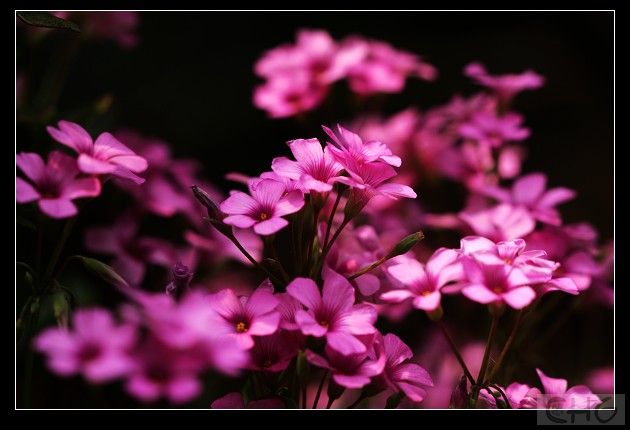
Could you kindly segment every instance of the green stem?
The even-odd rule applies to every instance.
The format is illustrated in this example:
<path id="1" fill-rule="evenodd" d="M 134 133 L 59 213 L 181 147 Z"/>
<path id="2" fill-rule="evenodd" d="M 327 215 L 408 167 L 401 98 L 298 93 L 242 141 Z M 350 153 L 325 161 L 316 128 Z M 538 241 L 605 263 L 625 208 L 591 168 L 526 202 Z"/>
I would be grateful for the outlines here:
<path id="1" fill-rule="evenodd" d="M 321 380 L 317 391 L 316 396 L 312 405 L 312 409 L 316 409 L 318 405 L 321 394 L 324 384 L 329 372 L 330 371 L 326 370 L 323 375 Z"/>
<path id="2" fill-rule="evenodd" d="M 62 252 L 64 247 L 78 217 L 74 216 L 66 221 L 60 238 L 54 250 L 44 275 L 42 279 L 42 287 L 45 291 L 47 285 L 50 281 Z"/>
<path id="3" fill-rule="evenodd" d="M 362 395 L 360 395 L 352 404 L 347 407 L 347 409 L 353 409 L 357 407 L 366 397 L 365 397 Z"/>
<path id="4" fill-rule="evenodd" d="M 518 331 L 522 323 L 525 310 L 520 310 L 517 317 L 515 324 L 500 354 L 487 379 L 488 381 L 492 381 L 496 375 L 502 364 L 510 348 L 514 341 Z"/>
<path id="5" fill-rule="evenodd" d="M 24 388 L 24 404 L 26 408 L 31 406 L 32 385 L 34 362 L 34 352 L 28 343 L 28 339 L 31 339 L 39 320 L 40 306 L 37 306 L 33 312 L 31 309 L 31 314 L 29 320 L 29 325 L 26 340 L 26 356 L 25 365 Z"/>
<path id="6" fill-rule="evenodd" d="M 314 242 L 317 235 L 318 227 L 318 220 L 320 212 L 320 209 L 315 209 L 313 212 L 313 228 L 311 237 L 309 239 L 309 246 L 307 252 L 307 260 L 306 258 L 307 270 L 311 265 L 311 261 Z"/>
<path id="7" fill-rule="evenodd" d="M 325 249 L 327 245 L 331 230 L 333 221 L 339 204 L 343 193 L 338 191 L 337 195 L 327 222 L 327 226 L 324 241 L 321 249 Z"/>
<path id="8" fill-rule="evenodd" d="M 353 280 L 362 275 L 374 269 L 382 264 L 389 259 L 385 256 L 374 262 L 368 266 L 361 269 L 352 275 L 348 277 L 348 280 Z"/>
<path id="9" fill-rule="evenodd" d="M 280 280 L 274 275 L 265 268 L 252 257 L 249 253 L 240 243 L 233 234 L 225 236 L 229 238 L 243 255 L 258 269 L 263 272 L 273 281 L 279 285 L 282 285 L 282 281 Z"/>
<path id="10" fill-rule="evenodd" d="M 472 408 L 476 408 L 476 406 L 481 385 L 485 380 L 485 376 L 487 369 L 490 356 L 490 352 L 495 338 L 499 319 L 499 315 L 495 313 L 492 317 L 492 321 L 486 344 L 482 361 L 479 373 L 475 387 L 473 387 L 470 404 Z"/>
<path id="11" fill-rule="evenodd" d="M 351 219 L 346 217 L 344 219 L 339 227 L 333 235 L 332 237 L 323 250 L 322 255 L 322 261 L 324 261 L 326 257 L 332 246 L 342 231 L 345 227 L 351 220 Z"/>
<path id="12" fill-rule="evenodd" d="M 329 397 L 326 407 L 326 409 L 330 409 L 335 400 L 336 399 L 330 398 Z"/>
<path id="13" fill-rule="evenodd" d="M 450 347 L 455 356 L 459 363 L 466 377 L 473 386 L 475 381 L 471 373 L 467 367 L 456 345 L 447 330 L 443 322 L 441 320 L 436 322 L 440 328 Z"/>

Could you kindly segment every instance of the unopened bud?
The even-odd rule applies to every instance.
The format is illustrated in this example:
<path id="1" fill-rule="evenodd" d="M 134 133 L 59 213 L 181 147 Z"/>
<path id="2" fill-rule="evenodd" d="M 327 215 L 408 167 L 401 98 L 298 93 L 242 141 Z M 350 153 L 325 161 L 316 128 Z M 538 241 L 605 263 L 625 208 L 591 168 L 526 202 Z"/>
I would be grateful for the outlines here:
<path id="1" fill-rule="evenodd" d="M 388 259 L 404 254 L 411 250 L 417 243 L 424 239 L 424 235 L 422 231 L 419 231 L 404 238 L 388 253 L 387 258 Z"/>
<path id="2" fill-rule="evenodd" d="M 229 237 L 233 234 L 231 227 L 223 223 L 223 219 L 225 216 L 220 209 L 209 196 L 208 193 L 196 185 L 192 185 L 191 189 L 195 197 L 207 210 L 208 216 L 208 220 L 212 226 L 216 228 L 219 232 Z"/>
<path id="3" fill-rule="evenodd" d="M 188 266 L 185 265 L 178 261 L 173 267 L 171 271 L 171 281 L 166 287 L 166 294 L 174 297 L 177 299 L 181 298 L 184 293 L 188 290 L 190 282 L 193 276 L 193 273 Z"/>

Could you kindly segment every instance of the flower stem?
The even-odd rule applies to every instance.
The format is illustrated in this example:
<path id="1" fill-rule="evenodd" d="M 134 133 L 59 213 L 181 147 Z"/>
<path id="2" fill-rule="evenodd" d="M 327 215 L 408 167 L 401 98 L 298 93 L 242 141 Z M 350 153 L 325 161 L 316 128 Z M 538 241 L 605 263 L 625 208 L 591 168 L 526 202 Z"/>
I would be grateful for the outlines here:
<path id="1" fill-rule="evenodd" d="M 273 281 L 279 285 L 282 285 L 282 281 L 281 281 L 274 275 L 265 268 L 252 257 L 249 253 L 241 244 L 232 233 L 231 235 L 226 235 L 245 257 L 258 269 L 266 274 Z"/>
<path id="2" fill-rule="evenodd" d="M 338 237 L 347 224 L 351 221 L 351 219 L 347 217 L 345 217 L 338 229 L 335 232 L 330 240 L 324 248 L 322 254 L 322 261 L 325 261 L 324 260 L 331 248 L 335 241 Z"/>
<path id="3" fill-rule="evenodd" d="M 324 384 L 329 372 L 330 371 L 326 370 L 323 375 L 321 380 L 317 391 L 316 396 L 312 405 L 312 409 L 316 409 L 318 405 L 321 394 Z"/>
<path id="4" fill-rule="evenodd" d="M 53 274 L 58 261 L 62 253 L 68 238 L 76 222 L 77 217 L 75 216 L 67 220 L 62 231 L 61 236 L 54 250 L 44 275 L 42 279 L 42 284 L 41 286 L 44 291 L 50 281 Z"/>
<path id="5" fill-rule="evenodd" d="M 335 400 L 336 399 L 330 398 L 329 397 L 326 407 L 326 409 L 330 409 Z"/>
<path id="6" fill-rule="evenodd" d="M 347 409 L 353 409 L 357 407 L 366 397 L 365 397 L 362 395 L 360 395 L 352 404 L 347 407 Z"/>
<path id="7" fill-rule="evenodd" d="M 487 340 L 481 365 L 477 381 L 471 393 L 470 406 L 474 408 L 476 406 L 482 382 L 485 380 L 485 376 L 490 356 L 490 352 L 495 338 L 498 325 L 499 317 L 498 313 L 493 313 L 491 325 Z"/>
<path id="8" fill-rule="evenodd" d="M 509 350 L 515 339 L 517 333 L 522 323 L 525 310 L 520 310 L 517 317 L 515 324 L 496 362 L 487 378 L 488 382 L 489 381 L 493 380 L 501 366 Z"/>
<path id="9" fill-rule="evenodd" d="M 348 277 L 348 280 L 353 280 L 362 275 L 374 269 L 382 264 L 389 259 L 385 256 L 374 262 L 368 266 L 361 269 L 355 273 Z"/>
<path id="10" fill-rule="evenodd" d="M 471 373 L 467 367 L 456 345 L 447 330 L 443 322 L 440 320 L 436 322 L 440 328 L 450 347 L 452 351 L 456 357 L 466 377 L 473 386 L 475 381 Z"/>
<path id="11" fill-rule="evenodd" d="M 321 249 L 325 249 L 327 245 L 331 230 L 333 221 L 339 204 L 343 193 L 338 191 L 336 199 L 334 203 L 330 214 L 327 222 L 327 226 L 324 241 Z"/>

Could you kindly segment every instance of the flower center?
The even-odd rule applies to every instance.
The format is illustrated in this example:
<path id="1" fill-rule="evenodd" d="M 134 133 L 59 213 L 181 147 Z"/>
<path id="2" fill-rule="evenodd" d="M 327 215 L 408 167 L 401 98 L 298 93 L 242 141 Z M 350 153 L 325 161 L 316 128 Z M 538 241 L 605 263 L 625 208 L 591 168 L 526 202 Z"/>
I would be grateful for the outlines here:
<path id="1" fill-rule="evenodd" d="M 267 359 L 269 360 L 267 360 L 262 363 L 262 367 L 264 368 L 268 368 L 271 367 L 272 363 L 271 360 Z"/>
<path id="2" fill-rule="evenodd" d="M 259 215 L 260 220 L 263 221 L 268 219 L 269 217 L 269 215 L 267 213 L 263 212 Z"/>
<path id="3" fill-rule="evenodd" d="M 426 297 L 427 296 L 431 294 L 432 292 L 428 290 L 424 290 L 426 291 L 422 291 L 421 294 L 421 295 Z"/>
<path id="4" fill-rule="evenodd" d="M 247 332 L 247 328 L 248 330 L 246 323 L 242 322 L 238 322 L 236 325 L 236 330 L 238 333 L 242 333 Z"/>
<path id="5" fill-rule="evenodd" d="M 500 287 L 494 287 L 493 290 L 496 294 L 501 294 L 503 291 L 504 290 Z"/>
<path id="6" fill-rule="evenodd" d="M 329 322 L 324 320 L 320 320 L 322 321 L 319 321 L 319 324 L 324 327 L 327 328 L 329 327 Z"/>

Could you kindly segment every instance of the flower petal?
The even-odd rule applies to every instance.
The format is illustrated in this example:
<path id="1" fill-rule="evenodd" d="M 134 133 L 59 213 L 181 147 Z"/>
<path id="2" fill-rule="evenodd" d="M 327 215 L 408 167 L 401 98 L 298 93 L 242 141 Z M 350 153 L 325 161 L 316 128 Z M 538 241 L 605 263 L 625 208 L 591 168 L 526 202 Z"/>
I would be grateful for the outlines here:
<path id="1" fill-rule="evenodd" d="M 58 198 L 56 199 L 40 199 L 38 203 L 40 210 L 49 216 L 58 219 L 72 217 L 78 213 L 77 207 L 71 201 L 64 198 Z"/>
<path id="2" fill-rule="evenodd" d="M 30 184 L 26 181 L 21 178 L 16 177 L 16 202 L 22 204 L 31 202 L 36 200 L 41 197 L 38 191 Z"/>

